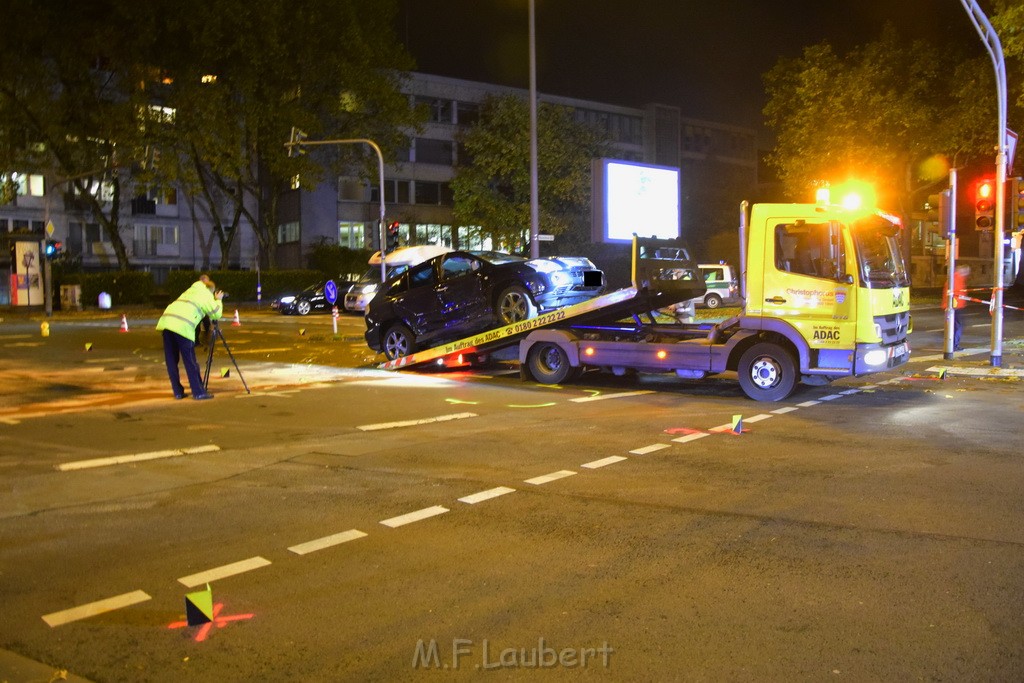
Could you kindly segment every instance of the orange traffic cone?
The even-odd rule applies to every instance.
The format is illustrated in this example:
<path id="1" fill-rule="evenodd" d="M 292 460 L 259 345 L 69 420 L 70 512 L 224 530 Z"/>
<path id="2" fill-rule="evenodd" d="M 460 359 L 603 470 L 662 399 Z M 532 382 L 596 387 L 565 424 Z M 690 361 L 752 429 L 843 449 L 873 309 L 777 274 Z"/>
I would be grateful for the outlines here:
<path id="1" fill-rule="evenodd" d="M 239 313 L 237 309 L 235 309 L 234 319 L 232 323 L 232 326 L 241 326 L 241 325 L 239 317 Z"/>
<path id="2" fill-rule="evenodd" d="M 123 313 L 121 323 L 120 332 L 123 333 L 129 332 L 128 323 L 127 324 L 126 314 Z"/>

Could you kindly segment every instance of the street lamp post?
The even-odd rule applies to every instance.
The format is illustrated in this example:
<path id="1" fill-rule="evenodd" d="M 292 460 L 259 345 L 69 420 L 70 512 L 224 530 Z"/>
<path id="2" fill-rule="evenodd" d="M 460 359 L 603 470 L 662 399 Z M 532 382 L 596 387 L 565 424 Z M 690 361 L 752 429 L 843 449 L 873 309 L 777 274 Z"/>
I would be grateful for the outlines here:
<path id="1" fill-rule="evenodd" d="M 1004 243 L 1007 155 L 1007 96 L 1005 64 L 1000 40 L 988 19 L 975 0 L 960 0 L 986 47 L 992 61 L 995 73 L 998 103 L 998 136 L 996 166 L 996 197 L 994 235 L 994 270 L 995 280 L 992 297 L 991 365 L 997 367 L 1001 366 L 1003 318 L 1003 261 Z"/>
<path id="2" fill-rule="evenodd" d="M 531 215 L 530 238 L 530 252 L 531 258 L 539 258 L 539 192 L 537 148 L 537 96 L 536 73 L 535 28 L 535 0 L 529 0 L 529 66 L 530 148 L 530 211 Z"/>
<path id="3" fill-rule="evenodd" d="M 370 146 L 376 154 L 378 159 L 379 177 L 379 236 L 381 256 L 381 278 L 382 284 L 386 279 L 386 269 L 385 258 L 386 238 L 385 233 L 384 164 L 382 152 L 379 146 L 374 141 L 367 139 L 336 139 L 312 141 L 307 140 L 305 134 L 293 126 L 290 140 L 285 145 L 289 151 L 289 156 L 301 153 L 301 148 L 307 146 L 353 144 L 364 144 Z"/>

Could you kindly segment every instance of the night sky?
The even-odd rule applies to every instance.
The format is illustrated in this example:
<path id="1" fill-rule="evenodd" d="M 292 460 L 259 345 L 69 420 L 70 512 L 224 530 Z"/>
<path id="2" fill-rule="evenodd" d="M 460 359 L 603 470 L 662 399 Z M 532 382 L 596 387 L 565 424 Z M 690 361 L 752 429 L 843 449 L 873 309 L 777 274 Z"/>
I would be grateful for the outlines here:
<path id="1" fill-rule="evenodd" d="M 879 37 L 884 22 L 892 22 L 905 39 L 923 38 L 972 55 L 985 55 L 983 46 L 959 0 L 618 0 L 536 0 L 537 81 L 540 92 L 636 107 L 652 102 L 680 106 L 683 115 L 760 128 L 764 96 L 761 75 L 783 57 L 798 57 L 805 46 L 826 40 L 841 52 Z M 528 84 L 528 4 L 526 0 L 401 0 L 396 30 L 422 72 L 526 88 Z"/>

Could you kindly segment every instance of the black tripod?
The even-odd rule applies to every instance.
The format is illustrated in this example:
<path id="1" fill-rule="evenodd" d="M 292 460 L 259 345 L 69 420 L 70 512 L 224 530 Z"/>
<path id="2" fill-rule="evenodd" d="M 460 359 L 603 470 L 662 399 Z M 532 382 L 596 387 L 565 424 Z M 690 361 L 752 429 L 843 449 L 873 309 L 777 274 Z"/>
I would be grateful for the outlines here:
<path id="1" fill-rule="evenodd" d="M 208 352 L 203 381 L 204 388 L 208 388 L 208 383 L 217 337 L 221 341 L 230 358 L 247 394 L 251 394 L 242 374 L 232 353 L 216 320 L 213 320 L 207 341 L 208 345 Z"/>

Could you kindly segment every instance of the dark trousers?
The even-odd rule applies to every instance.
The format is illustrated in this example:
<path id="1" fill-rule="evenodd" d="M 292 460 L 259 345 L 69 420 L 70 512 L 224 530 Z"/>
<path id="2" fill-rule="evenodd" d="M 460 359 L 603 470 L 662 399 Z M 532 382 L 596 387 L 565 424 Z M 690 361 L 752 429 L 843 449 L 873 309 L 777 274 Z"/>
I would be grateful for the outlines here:
<path id="1" fill-rule="evenodd" d="M 196 357 L 194 340 L 189 339 L 169 330 L 163 330 L 163 342 L 167 371 L 175 397 L 183 396 L 185 392 L 181 382 L 178 364 L 180 359 L 184 364 L 190 387 L 193 396 L 200 396 L 206 393 Z"/>

